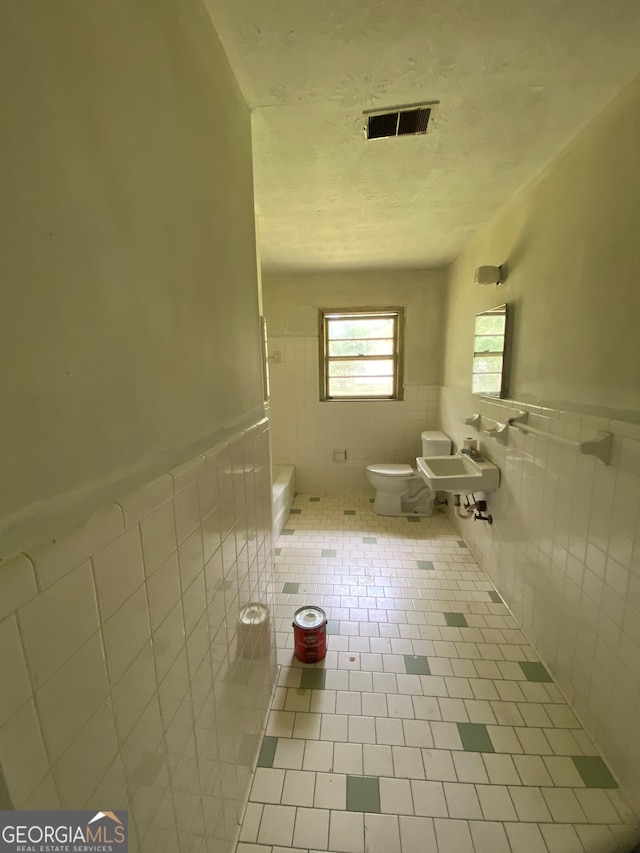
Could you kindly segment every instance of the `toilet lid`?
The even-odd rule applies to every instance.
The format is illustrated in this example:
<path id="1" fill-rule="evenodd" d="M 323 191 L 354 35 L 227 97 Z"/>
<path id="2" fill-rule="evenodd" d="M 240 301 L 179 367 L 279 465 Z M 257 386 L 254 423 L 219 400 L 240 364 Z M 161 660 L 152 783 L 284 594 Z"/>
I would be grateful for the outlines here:
<path id="1" fill-rule="evenodd" d="M 368 470 L 372 473 L 392 477 L 409 477 L 415 472 L 410 465 L 404 464 L 374 464 L 368 466 Z"/>

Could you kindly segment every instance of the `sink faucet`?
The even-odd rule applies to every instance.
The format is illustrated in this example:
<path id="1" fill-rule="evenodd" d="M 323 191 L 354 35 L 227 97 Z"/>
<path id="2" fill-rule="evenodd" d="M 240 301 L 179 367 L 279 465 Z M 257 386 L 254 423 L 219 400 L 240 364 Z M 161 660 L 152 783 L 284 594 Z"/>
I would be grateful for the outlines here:
<path id="1" fill-rule="evenodd" d="M 483 457 L 477 449 L 468 449 L 464 448 L 460 450 L 460 454 L 461 453 L 468 456 L 470 458 L 476 460 L 481 460 Z"/>

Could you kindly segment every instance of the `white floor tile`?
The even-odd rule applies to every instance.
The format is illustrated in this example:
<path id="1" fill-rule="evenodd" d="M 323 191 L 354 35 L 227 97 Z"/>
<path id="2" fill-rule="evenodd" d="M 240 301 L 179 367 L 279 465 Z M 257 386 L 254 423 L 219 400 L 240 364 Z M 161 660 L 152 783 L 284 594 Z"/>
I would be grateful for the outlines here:
<path id="1" fill-rule="evenodd" d="M 346 775 L 342 774 L 324 773 L 316 773 L 316 780 L 313 806 L 317 808 L 337 810 L 346 808 Z"/>
<path id="2" fill-rule="evenodd" d="M 330 772 L 333 768 L 333 742 L 325 741 L 316 741 L 310 740 L 305 743 L 303 759 L 303 770 Z"/>
<path id="3" fill-rule="evenodd" d="M 297 808 L 293 840 L 293 845 L 302 849 L 326 850 L 328 845 L 330 811 L 316 808 Z"/>
<path id="4" fill-rule="evenodd" d="M 477 785 L 476 790 L 481 806 L 484 819 L 490 821 L 512 821 L 518 819 L 513 804 L 506 787 L 497 785 Z"/>
<path id="5" fill-rule="evenodd" d="M 365 814 L 364 818 L 365 838 L 365 848 L 368 853 L 388 853 L 392 850 L 400 850 L 400 838 L 398 817 L 394 815 Z"/>
<path id="6" fill-rule="evenodd" d="M 264 807 L 257 838 L 258 844 L 291 846 L 292 842 L 296 811 L 294 807 L 267 804 Z"/>
<path id="7" fill-rule="evenodd" d="M 404 745 L 404 731 L 401 720 L 386 718 L 375 718 L 376 740 L 377 744 L 400 745 Z"/>
<path id="8" fill-rule="evenodd" d="M 394 774 L 396 778 L 425 779 L 425 773 L 421 750 L 415 747 L 410 747 L 392 746 L 392 752 L 394 767 Z"/>
<path id="9" fill-rule="evenodd" d="M 390 746 L 363 744 L 363 775 L 394 777 L 394 772 L 392 752 Z"/>
<path id="10" fill-rule="evenodd" d="M 504 828 L 502 824 L 488 821 L 469 821 L 469 827 L 474 847 L 475 853 L 511 853 L 511 849 Z"/>
<path id="11" fill-rule="evenodd" d="M 428 818 L 399 816 L 400 842 L 400 850 L 404 853 L 438 853 L 434 829 L 432 820 Z"/>
<path id="12" fill-rule="evenodd" d="M 452 757 L 456 772 L 458 782 L 477 783 L 489 783 L 489 779 L 483 761 L 483 756 L 479 753 L 467 752 L 462 751 L 458 752 L 452 752 Z"/>
<path id="13" fill-rule="evenodd" d="M 519 819 L 521 821 L 543 822 L 552 820 L 551 815 L 539 788 L 534 787 L 520 788 L 513 786 L 508 789 Z"/>
<path id="14" fill-rule="evenodd" d="M 541 824 L 540 830 L 547 846 L 549 853 L 567 853 L 567 851 L 580 851 L 582 845 L 578 835 L 574 827 L 569 824 Z"/>
<path id="15" fill-rule="evenodd" d="M 457 781 L 455 769 L 452 759 L 452 753 L 446 750 L 440 749 L 422 749 L 424 767 L 427 780 L 446 781 Z"/>
<path id="16" fill-rule="evenodd" d="M 316 776 L 314 772 L 291 770 L 287 770 L 285 778 L 280 802 L 284 805 L 306 806 L 311 807 L 314 805 L 314 796 Z"/>
<path id="17" fill-rule="evenodd" d="M 573 791 L 565 788 L 543 788 L 541 791 L 554 821 L 560 823 L 582 823 L 587 821 L 584 813 Z"/>
<path id="18" fill-rule="evenodd" d="M 333 768 L 334 772 L 339 773 L 361 775 L 363 772 L 363 746 L 359 744 L 351 744 L 339 742 L 334 744 L 334 755 Z"/>
<path id="19" fill-rule="evenodd" d="M 513 759 L 507 755 L 485 753 L 482 757 L 491 784 L 518 785 L 521 781 L 516 769 Z"/>
<path id="20" fill-rule="evenodd" d="M 329 849 L 338 853 L 364 853 L 364 814 L 340 811 L 330 811 Z"/>
<path id="21" fill-rule="evenodd" d="M 517 851 L 517 853 L 548 853 L 543 837 L 538 826 L 534 823 L 505 823 L 504 827 L 513 851 Z"/>
<path id="22" fill-rule="evenodd" d="M 459 783 L 444 783 L 444 789 L 449 815 L 452 818 L 469 819 L 482 819 L 482 813 L 474 785 Z"/>
<path id="23" fill-rule="evenodd" d="M 255 772 L 250 798 L 254 802 L 280 804 L 285 777 L 285 770 L 258 767 Z"/>
<path id="24" fill-rule="evenodd" d="M 301 769 L 303 758 L 305 741 L 299 739 L 295 740 L 279 737 L 276 748 L 273 766 L 277 768 L 296 769 Z"/>
<path id="25" fill-rule="evenodd" d="M 403 724 L 405 742 L 408 747 L 417 747 L 432 748 L 434 745 L 430 726 L 428 722 L 420 720 L 404 719 Z"/>
<path id="26" fill-rule="evenodd" d="M 416 816 L 436 817 L 448 817 L 448 812 L 442 782 L 420 781 L 411 781 L 411 788 L 414 812 Z"/>
<path id="27" fill-rule="evenodd" d="M 434 825 L 439 853 L 445 853 L 445 851 L 456 851 L 456 853 L 474 853 L 472 841 L 467 821 L 460 820 L 434 819 Z"/>

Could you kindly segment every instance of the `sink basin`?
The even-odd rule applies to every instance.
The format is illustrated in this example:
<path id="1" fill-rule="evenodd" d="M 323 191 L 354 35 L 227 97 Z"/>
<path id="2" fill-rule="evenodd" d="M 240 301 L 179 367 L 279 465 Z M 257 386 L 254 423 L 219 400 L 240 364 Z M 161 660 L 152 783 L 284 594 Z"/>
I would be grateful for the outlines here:
<path id="1" fill-rule="evenodd" d="M 482 491 L 493 491 L 499 487 L 500 473 L 497 466 L 485 459 L 474 460 L 463 454 L 452 456 L 418 457 L 416 460 L 418 471 L 433 491 L 445 491 L 457 494 L 469 494 Z"/>

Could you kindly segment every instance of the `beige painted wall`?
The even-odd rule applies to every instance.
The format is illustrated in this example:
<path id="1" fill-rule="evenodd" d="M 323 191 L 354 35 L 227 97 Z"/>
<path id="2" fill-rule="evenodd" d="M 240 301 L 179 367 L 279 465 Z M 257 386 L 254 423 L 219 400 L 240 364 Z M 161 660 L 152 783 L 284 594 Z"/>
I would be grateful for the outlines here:
<path id="1" fill-rule="evenodd" d="M 567 149 L 532 186 L 523 188 L 503 213 L 477 235 L 465 253 L 451 267 L 444 360 L 444 385 L 460 389 L 470 388 L 474 313 L 505 301 L 515 305 L 514 352 L 510 397 L 600 413 L 613 413 L 622 418 L 640 421 L 640 171 L 637 160 L 640 149 L 640 78 L 636 79 Z M 473 286 L 474 269 L 480 265 L 507 263 L 508 281 L 502 288 Z"/>
<path id="2" fill-rule="evenodd" d="M 0 391 L 3 415 L 0 421 L 0 532 L 8 536 L 37 519 L 37 526 L 58 507 L 78 511 L 78 501 L 91 502 L 123 478 L 143 476 L 188 456 L 187 448 L 206 444 L 220 429 L 262 405 L 249 114 L 204 7 L 198 0 L 143 0 L 133 3 L 22 0 L 4 4 L 0 32 L 0 134 L 1 234 Z"/>
<path id="3" fill-rule="evenodd" d="M 442 270 L 425 270 L 421 271 L 389 271 L 286 276 L 263 274 L 264 308 L 269 337 L 318 337 L 318 313 L 321 308 L 331 309 L 386 306 L 403 306 L 405 310 L 405 354 L 404 377 L 405 384 L 436 384 L 440 382 L 442 365 L 442 326 L 446 273 Z"/>

